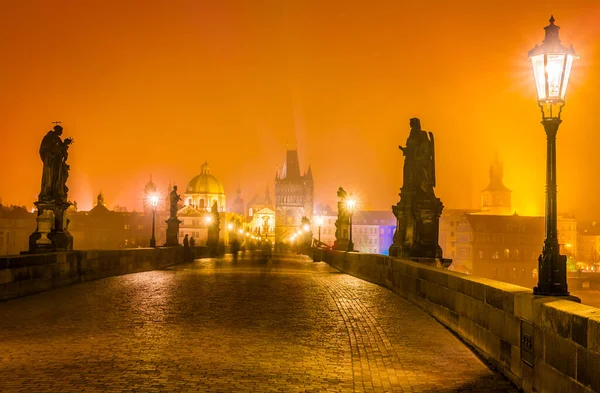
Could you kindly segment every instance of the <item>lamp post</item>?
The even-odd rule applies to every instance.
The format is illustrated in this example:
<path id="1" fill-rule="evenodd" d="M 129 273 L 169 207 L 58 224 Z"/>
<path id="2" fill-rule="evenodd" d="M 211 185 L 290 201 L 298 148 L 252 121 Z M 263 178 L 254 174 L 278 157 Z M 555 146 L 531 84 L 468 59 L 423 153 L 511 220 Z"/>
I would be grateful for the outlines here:
<path id="1" fill-rule="evenodd" d="M 321 244 L 321 227 L 323 223 L 323 219 L 321 216 L 317 216 L 319 217 L 316 217 L 316 222 L 318 226 L 318 234 L 319 248 Z"/>
<path id="2" fill-rule="evenodd" d="M 534 293 L 539 295 L 560 296 L 568 295 L 566 264 L 566 255 L 560 255 L 557 231 L 557 193 L 556 170 L 556 135 L 561 122 L 560 115 L 565 102 L 565 95 L 573 61 L 578 58 L 572 46 L 568 48 L 562 44 L 558 36 L 560 28 L 554 24 L 555 18 L 551 16 L 549 25 L 545 27 L 545 39 L 541 45 L 537 45 L 527 53 L 532 63 L 535 80 L 539 106 L 542 113 L 542 122 L 547 138 L 546 185 L 545 238 L 542 253 L 538 259 L 538 285 L 534 289 Z"/>
<path id="3" fill-rule="evenodd" d="M 231 239 L 230 238 L 234 233 L 234 227 L 233 223 L 228 223 L 227 227 L 228 229 L 227 244 L 229 245 L 231 243 Z"/>
<path id="4" fill-rule="evenodd" d="M 156 247 L 155 228 L 155 220 L 156 210 L 158 203 L 159 199 L 157 195 L 152 195 L 154 196 L 151 196 L 150 200 L 152 207 L 152 213 L 153 211 L 152 218 L 152 235 L 150 241 L 150 247 Z"/>
<path id="5" fill-rule="evenodd" d="M 354 251 L 354 249 L 352 237 L 352 233 L 353 213 L 355 205 L 355 200 L 353 199 L 348 199 L 347 201 L 347 205 L 349 213 L 349 235 L 348 250 L 346 251 Z"/>

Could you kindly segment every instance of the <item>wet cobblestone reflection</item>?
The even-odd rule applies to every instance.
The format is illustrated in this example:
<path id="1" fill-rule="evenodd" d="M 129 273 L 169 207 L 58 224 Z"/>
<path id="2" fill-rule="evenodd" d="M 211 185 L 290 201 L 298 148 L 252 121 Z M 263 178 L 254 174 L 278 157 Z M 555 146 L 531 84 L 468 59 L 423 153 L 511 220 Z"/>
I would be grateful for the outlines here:
<path id="1" fill-rule="evenodd" d="M 81 391 L 132 392 L 425 392 L 516 392 L 503 377 L 490 370 L 461 342 L 427 314 L 388 290 L 343 274 L 323 263 L 313 263 L 301 257 L 287 256 L 268 261 L 205 259 L 163 270 L 109 278 L 0 303 L 0 392 L 77 392 Z"/>

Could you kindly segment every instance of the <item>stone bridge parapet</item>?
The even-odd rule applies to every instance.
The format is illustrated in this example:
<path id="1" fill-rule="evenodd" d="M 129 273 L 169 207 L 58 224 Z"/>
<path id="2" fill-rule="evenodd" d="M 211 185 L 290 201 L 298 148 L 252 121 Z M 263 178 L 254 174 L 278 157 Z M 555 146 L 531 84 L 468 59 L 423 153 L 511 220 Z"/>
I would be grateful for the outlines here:
<path id="1" fill-rule="evenodd" d="M 6 300 L 52 289 L 80 282 L 88 281 L 113 276 L 164 268 L 184 261 L 184 247 L 161 247 L 159 248 L 139 248 L 135 249 L 71 251 L 0 257 L 0 301 Z M 195 259 L 208 255 L 208 249 L 204 247 L 191 247 Z"/>
<path id="2" fill-rule="evenodd" d="M 419 306 L 472 346 L 476 351 L 520 388 L 527 392 L 600 392 L 600 309 L 580 304 L 575 297 L 550 297 L 536 296 L 527 288 L 487 279 L 470 276 L 405 260 L 372 254 L 350 253 L 327 250 L 316 250 L 316 260 L 320 259 L 345 273 L 386 287 Z"/>

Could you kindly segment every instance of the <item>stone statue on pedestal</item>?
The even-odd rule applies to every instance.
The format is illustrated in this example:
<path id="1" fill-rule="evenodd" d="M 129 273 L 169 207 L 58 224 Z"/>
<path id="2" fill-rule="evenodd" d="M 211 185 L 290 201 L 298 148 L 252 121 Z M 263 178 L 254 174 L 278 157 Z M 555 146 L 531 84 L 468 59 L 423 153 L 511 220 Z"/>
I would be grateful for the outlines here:
<path id="1" fill-rule="evenodd" d="M 211 218 L 210 223 L 208 227 L 208 232 L 207 245 L 209 248 L 210 255 L 215 256 L 217 252 L 219 244 L 220 222 L 220 218 L 218 210 L 217 202 L 215 201 L 211 208 Z"/>
<path id="2" fill-rule="evenodd" d="M 405 147 L 399 146 L 405 158 L 403 173 L 403 184 L 400 194 L 400 200 L 396 205 L 392 206 L 392 210 L 397 219 L 397 225 L 394 235 L 393 243 L 388 251 L 390 256 L 410 258 L 426 258 L 441 259 L 442 251 L 438 243 L 439 229 L 439 220 L 443 207 L 441 200 L 435 196 L 434 188 L 436 184 L 435 171 L 435 148 L 433 133 L 422 130 L 419 118 L 411 118 L 410 123 L 411 130 Z"/>
<path id="3" fill-rule="evenodd" d="M 336 239 L 333 246 L 333 249 L 346 251 L 348 249 L 349 235 L 349 214 L 347 208 L 347 201 L 348 195 L 346 191 L 340 186 L 337 193 L 338 201 L 338 217 L 335 223 L 336 229 L 335 235 Z"/>
<path id="4" fill-rule="evenodd" d="M 178 186 L 174 185 L 172 190 L 169 195 L 169 205 L 170 216 L 166 222 L 168 224 L 167 226 L 166 241 L 165 246 L 179 246 L 178 238 L 179 234 L 179 226 L 181 222 L 177 217 L 177 211 L 178 203 L 181 199 L 180 195 L 177 192 L 177 187 Z"/>
<path id="5" fill-rule="evenodd" d="M 64 128 L 58 124 L 61 122 L 56 122 L 54 128 L 46 134 L 41 143 L 39 151 L 41 160 L 43 164 L 41 190 L 38 196 L 38 201 L 34 203 L 37 208 L 37 227 L 35 232 L 29 236 L 29 252 L 34 253 L 65 250 L 71 250 L 73 245 L 73 239 L 68 230 L 68 220 L 66 216 L 66 211 L 70 205 L 67 195 L 68 191 L 66 184 L 70 167 L 67 163 L 69 146 L 73 143 L 73 138 L 60 139 Z"/>

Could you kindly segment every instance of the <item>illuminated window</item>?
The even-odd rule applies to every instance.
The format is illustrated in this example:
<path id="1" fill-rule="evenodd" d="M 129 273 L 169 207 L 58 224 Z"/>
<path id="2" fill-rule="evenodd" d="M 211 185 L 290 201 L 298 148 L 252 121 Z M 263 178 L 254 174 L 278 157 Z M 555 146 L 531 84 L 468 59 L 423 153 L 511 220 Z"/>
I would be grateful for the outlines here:
<path id="1" fill-rule="evenodd" d="M 478 253 L 479 259 L 483 259 L 483 251 L 479 251 Z"/>
<path id="2" fill-rule="evenodd" d="M 504 249 L 504 258 L 507 259 L 510 257 L 510 250 L 508 249 Z"/>

